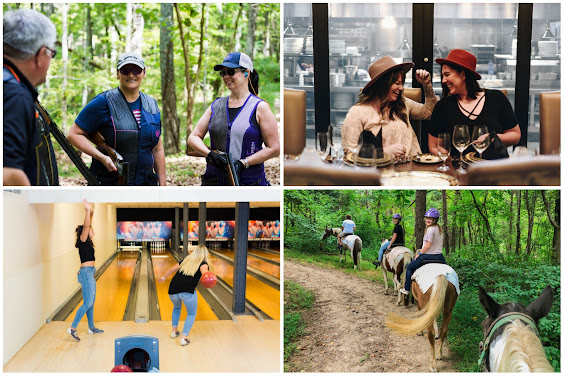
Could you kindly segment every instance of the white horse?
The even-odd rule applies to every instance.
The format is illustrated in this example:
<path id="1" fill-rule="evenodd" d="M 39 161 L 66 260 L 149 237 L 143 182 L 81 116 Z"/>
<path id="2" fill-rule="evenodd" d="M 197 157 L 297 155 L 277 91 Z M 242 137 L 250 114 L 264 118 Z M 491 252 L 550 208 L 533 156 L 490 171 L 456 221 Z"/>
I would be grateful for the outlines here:
<path id="1" fill-rule="evenodd" d="M 387 272 L 391 272 L 393 276 L 393 294 L 397 294 L 397 300 L 396 305 L 399 306 L 404 299 L 402 295 L 399 291 L 400 288 L 404 286 L 407 266 L 412 261 L 413 255 L 411 250 L 403 246 L 396 246 L 389 252 L 384 254 L 381 265 L 381 269 L 383 274 L 385 285 L 385 295 L 389 295 Z M 387 240 L 388 239 L 383 239 L 382 246 Z"/>
<path id="2" fill-rule="evenodd" d="M 360 270 L 360 266 L 362 246 L 362 240 L 356 235 L 349 235 L 342 239 L 343 245 L 345 247 L 351 252 L 351 256 L 353 260 L 354 268 Z M 342 230 L 341 228 L 330 228 L 326 227 L 322 240 L 327 238 L 332 235 L 337 237 Z M 340 263 L 343 259 L 343 253 L 345 258 L 345 264 L 346 262 L 346 252 L 344 252 L 342 247 L 339 247 L 340 253 Z"/>

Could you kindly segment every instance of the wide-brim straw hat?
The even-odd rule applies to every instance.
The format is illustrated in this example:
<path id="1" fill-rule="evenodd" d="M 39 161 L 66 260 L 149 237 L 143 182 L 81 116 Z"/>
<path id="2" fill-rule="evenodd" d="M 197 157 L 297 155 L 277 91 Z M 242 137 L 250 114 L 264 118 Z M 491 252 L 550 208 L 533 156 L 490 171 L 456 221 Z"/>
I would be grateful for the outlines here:
<path id="1" fill-rule="evenodd" d="M 479 80 L 481 79 L 481 75 L 476 72 L 477 59 L 473 54 L 465 50 L 459 49 L 452 49 L 449 53 L 446 58 L 437 58 L 435 61 L 442 66 L 444 64 L 452 64 L 465 69 L 469 71 Z"/>
<path id="2" fill-rule="evenodd" d="M 397 64 L 391 56 L 385 56 L 372 63 L 370 67 L 368 72 L 371 80 L 362 90 L 364 94 L 368 88 L 374 84 L 384 75 L 389 72 L 393 70 L 400 69 L 405 73 L 414 67 L 415 64 L 411 62 L 401 63 Z"/>

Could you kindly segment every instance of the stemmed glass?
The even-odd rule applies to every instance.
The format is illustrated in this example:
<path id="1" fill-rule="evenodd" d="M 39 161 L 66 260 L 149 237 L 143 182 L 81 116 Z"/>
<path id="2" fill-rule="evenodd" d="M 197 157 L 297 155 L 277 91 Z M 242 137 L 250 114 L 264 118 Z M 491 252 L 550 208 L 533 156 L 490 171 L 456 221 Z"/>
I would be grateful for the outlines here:
<path id="1" fill-rule="evenodd" d="M 336 164 L 337 166 L 341 165 L 342 160 L 343 158 L 339 156 L 340 152 L 342 148 L 342 127 L 338 125 L 330 125 L 330 139 L 331 147 L 335 150 Z"/>
<path id="2" fill-rule="evenodd" d="M 487 127 L 482 125 L 476 125 L 473 130 L 472 139 L 472 145 L 479 154 L 480 159 L 482 159 L 482 153 L 489 147 L 490 143 L 490 137 L 489 132 Z"/>
<path id="3" fill-rule="evenodd" d="M 463 167 L 463 154 L 464 150 L 468 147 L 470 143 L 470 139 L 469 130 L 467 125 L 455 125 L 453 133 L 453 141 L 452 143 L 457 150 L 459 151 L 460 155 L 460 163 L 459 168 L 455 171 L 461 174 L 465 174 L 466 170 Z"/>
<path id="4" fill-rule="evenodd" d="M 377 151 L 375 146 L 371 143 L 364 143 L 359 149 L 358 153 L 355 159 L 355 166 L 358 167 L 359 158 L 363 160 L 361 166 L 368 167 L 376 167 L 376 161 Z"/>
<path id="5" fill-rule="evenodd" d="M 353 161 L 355 167 L 359 167 L 357 165 L 357 160 L 358 154 L 363 145 L 363 135 L 364 134 L 360 133 L 356 146 L 351 147 L 350 149 L 353 154 L 352 153 Z"/>
<path id="6" fill-rule="evenodd" d="M 316 148 L 319 155 L 323 161 L 325 161 L 327 157 L 328 153 L 328 146 L 329 136 L 328 132 L 318 132 L 316 135 Z"/>
<path id="7" fill-rule="evenodd" d="M 451 146 L 451 135 L 448 133 L 442 133 L 438 135 L 438 143 L 437 147 L 439 156 L 444 163 L 436 169 L 443 171 L 447 171 L 451 169 L 445 163 L 450 154 Z"/>

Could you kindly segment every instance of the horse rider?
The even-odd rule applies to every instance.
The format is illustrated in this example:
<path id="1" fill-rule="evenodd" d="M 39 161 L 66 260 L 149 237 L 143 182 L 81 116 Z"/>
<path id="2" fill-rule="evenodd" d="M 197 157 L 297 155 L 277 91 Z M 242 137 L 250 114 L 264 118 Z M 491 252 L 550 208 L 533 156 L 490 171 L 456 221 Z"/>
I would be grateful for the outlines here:
<path id="1" fill-rule="evenodd" d="M 405 244 L 404 237 L 404 231 L 402 226 L 400 223 L 402 218 L 400 214 L 397 213 L 392 216 L 394 227 L 392 237 L 386 242 L 382 245 L 379 251 L 377 260 L 372 263 L 378 268 L 382 261 L 384 252 L 391 250 L 391 248 L 398 246 L 402 246 Z"/>
<path id="2" fill-rule="evenodd" d="M 443 243 L 443 237 L 442 230 L 438 222 L 440 215 L 439 210 L 432 208 L 425 213 L 424 217 L 426 228 L 423 240 L 423 247 L 417 251 L 413 260 L 407 267 L 405 283 L 405 287 L 399 290 L 403 294 L 408 295 L 411 287 L 411 276 L 418 268 L 428 263 L 441 263 L 446 264 L 446 261 L 442 253 Z"/>
<path id="3" fill-rule="evenodd" d="M 346 215 L 346 219 L 343 222 L 341 227 L 342 231 L 337 235 L 339 246 L 343 246 L 342 242 L 342 238 L 349 235 L 353 235 L 356 228 L 356 226 L 350 215 Z"/>

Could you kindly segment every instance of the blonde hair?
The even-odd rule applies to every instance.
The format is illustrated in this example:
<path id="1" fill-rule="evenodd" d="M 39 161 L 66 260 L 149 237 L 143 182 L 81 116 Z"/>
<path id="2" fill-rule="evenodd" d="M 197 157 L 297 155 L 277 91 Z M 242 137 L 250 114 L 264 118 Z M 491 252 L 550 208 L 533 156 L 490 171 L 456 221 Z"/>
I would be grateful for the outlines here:
<path id="1" fill-rule="evenodd" d="M 442 234 L 442 229 L 438 222 L 439 220 L 438 218 L 428 217 L 426 218 L 431 218 L 433 220 L 433 224 L 426 226 L 425 232 L 426 234 L 427 229 L 430 227 L 434 226 L 438 227 L 439 233 L 440 234 Z"/>
<path id="2" fill-rule="evenodd" d="M 205 261 L 211 269 L 211 265 L 210 261 L 209 252 L 205 245 L 198 245 L 182 262 L 180 265 L 179 271 L 188 276 L 194 276 L 197 272 L 202 262 Z"/>

